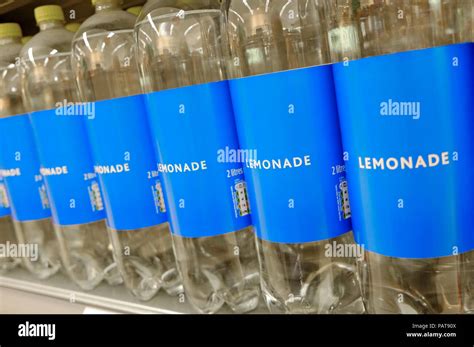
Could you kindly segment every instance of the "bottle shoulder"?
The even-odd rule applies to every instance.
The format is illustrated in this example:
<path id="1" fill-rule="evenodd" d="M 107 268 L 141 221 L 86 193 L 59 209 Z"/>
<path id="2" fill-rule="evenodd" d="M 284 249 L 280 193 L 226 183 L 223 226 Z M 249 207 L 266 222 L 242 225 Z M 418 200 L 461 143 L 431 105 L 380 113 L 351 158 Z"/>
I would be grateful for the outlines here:
<path id="1" fill-rule="evenodd" d="M 42 31 L 37 34 L 26 44 L 22 47 L 20 54 L 21 58 L 27 58 L 44 56 L 61 53 L 68 53 L 71 49 L 71 44 L 74 34 L 64 28 L 55 28 L 43 31 Z"/>
<path id="2" fill-rule="evenodd" d="M 222 0 L 191 0 L 193 1 L 185 0 L 148 0 L 144 6 L 137 20 L 137 23 L 141 23 L 149 14 L 152 18 L 173 13 L 177 13 L 181 11 L 187 11 L 209 9 L 218 10 L 222 9 Z"/>
<path id="3" fill-rule="evenodd" d="M 106 11 L 97 13 L 90 17 L 81 25 L 79 29 L 74 36 L 74 40 L 77 40 L 84 36 L 84 34 L 91 35 L 109 32 L 125 30 L 132 30 L 135 24 L 136 18 L 135 16 L 125 11 L 121 10 L 115 10 L 111 11 Z"/>
<path id="4" fill-rule="evenodd" d="M 13 43 L 9 44 L 0 46 L 0 67 L 7 66 L 10 64 L 15 63 L 16 58 L 20 55 L 20 52 L 22 48 L 22 45 L 18 43 Z"/>

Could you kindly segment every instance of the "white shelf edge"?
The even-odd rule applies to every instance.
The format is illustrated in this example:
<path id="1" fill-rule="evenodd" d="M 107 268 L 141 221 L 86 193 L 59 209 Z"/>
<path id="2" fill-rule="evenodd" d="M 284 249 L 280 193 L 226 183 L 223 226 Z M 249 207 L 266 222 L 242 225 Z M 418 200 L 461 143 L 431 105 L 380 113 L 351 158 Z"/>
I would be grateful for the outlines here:
<path id="1" fill-rule="evenodd" d="M 145 304 L 137 303 L 116 299 L 108 298 L 100 295 L 96 295 L 78 290 L 65 289 L 43 283 L 39 283 L 34 280 L 31 281 L 9 277 L 3 274 L 0 278 L 0 287 L 4 287 L 60 299 L 71 303 L 75 303 L 103 308 L 123 313 L 150 314 L 156 313 L 163 314 L 182 314 L 185 312 L 178 312 Z M 74 296 L 74 301 L 69 300 Z"/>

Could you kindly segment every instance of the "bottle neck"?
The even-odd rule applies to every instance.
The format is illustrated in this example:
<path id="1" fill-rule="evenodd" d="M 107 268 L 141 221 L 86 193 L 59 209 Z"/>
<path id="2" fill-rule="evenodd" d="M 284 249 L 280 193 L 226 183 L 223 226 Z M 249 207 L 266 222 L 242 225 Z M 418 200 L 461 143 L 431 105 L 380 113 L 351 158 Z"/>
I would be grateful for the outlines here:
<path id="1" fill-rule="evenodd" d="M 101 0 L 97 2 L 95 6 L 95 11 L 96 13 L 105 11 L 114 10 L 121 10 L 121 5 L 122 1 L 118 0 Z"/>
<path id="2" fill-rule="evenodd" d="M 3 37 L 5 38 L 0 38 L 0 45 L 4 45 L 16 43 L 21 43 L 21 38 L 17 37 Z"/>
<path id="3" fill-rule="evenodd" d="M 49 21 L 45 21 L 38 23 L 41 32 L 42 31 L 53 29 L 62 28 L 64 27 L 64 25 L 63 21 L 57 20 L 47 20 Z"/>

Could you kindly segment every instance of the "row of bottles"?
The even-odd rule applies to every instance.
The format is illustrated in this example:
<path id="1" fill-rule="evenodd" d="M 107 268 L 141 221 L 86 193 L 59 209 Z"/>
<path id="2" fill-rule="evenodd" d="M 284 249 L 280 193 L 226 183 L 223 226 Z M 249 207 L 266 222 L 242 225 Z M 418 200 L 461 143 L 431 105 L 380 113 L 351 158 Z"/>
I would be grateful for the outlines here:
<path id="1" fill-rule="evenodd" d="M 92 0 L 96 13 L 80 26 L 75 34 L 65 29 L 63 12 L 59 6 L 41 6 L 34 11 L 40 32 L 21 48 L 21 30 L 14 24 L 0 24 L 0 46 L 10 55 L 0 57 L 2 76 L 0 88 L 0 164 L 8 196 L 13 218 L 9 217 L 7 203 L 0 210 L 2 240 L 39 245 L 39 259 L 23 263 L 40 278 L 47 278 L 62 268 L 82 289 L 91 290 L 104 280 L 113 286 L 122 283 L 139 299 L 150 300 L 161 288 L 172 296 L 184 290 L 188 299 L 199 312 L 215 313 L 226 303 L 234 312 L 249 312 L 257 307 L 261 293 L 271 313 L 443 313 L 471 311 L 472 247 L 456 215 L 462 215 L 460 192 L 471 185 L 457 170 L 416 176 L 413 183 L 402 176 L 377 177 L 360 170 L 362 155 L 380 165 L 383 155 L 405 155 L 433 130 L 445 145 L 469 155 L 470 146 L 452 139 L 469 126 L 467 98 L 472 97 L 472 89 L 464 84 L 472 69 L 472 45 L 460 43 L 473 41 L 472 4 L 469 0 L 444 1 L 370 0 L 256 0 L 240 1 L 194 0 L 148 0 L 139 15 L 136 10 L 122 11 L 120 0 Z M 372 102 L 388 101 L 392 105 L 400 95 L 411 100 L 415 111 L 419 98 L 440 120 L 436 127 L 379 123 L 370 118 Z M 425 63 L 427 76 L 433 75 L 433 69 L 441 69 L 432 82 L 405 87 L 405 68 L 415 85 L 419 60 Z M 448 71 L 440 56 L 462 59 L 463 73 Z M 392 127 L 404 134 L 403 145 L 394 142 Z M 15 266 L 16 259 L 4 259 L 0 265 L 5 270 Z M 380 187 L 405 196 L 387 199 Z M 429 200 L 420 208 L 412 194 Z M 456 121 L 444 119 L 454 110 L 460 114 Z M 233 151 L 246 156 L 240 160 L 228 155 Z M 436 190 L 434 185 L 449 181 L 451 185 Z M 450 255 L 444 249 L 454 247 L 460 252 Z M 430 228 L 438 238 L 428 241 Z M 400 210 L 389 208 L 394 198 Z M 408 246 L 414 240 L 428 245 Z M 440 86 L 448 81 L 450 91 Z"/>

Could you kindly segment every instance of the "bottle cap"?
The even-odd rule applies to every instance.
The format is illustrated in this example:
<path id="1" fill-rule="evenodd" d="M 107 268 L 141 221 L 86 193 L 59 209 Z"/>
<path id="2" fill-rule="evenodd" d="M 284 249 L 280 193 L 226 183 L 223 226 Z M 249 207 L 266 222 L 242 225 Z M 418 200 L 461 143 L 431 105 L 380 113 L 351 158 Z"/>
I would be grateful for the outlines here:
<path id="1" fill-rule="evenodd" d="M 82 24 L 78 23 L 72 22 L 74 23 L 69 23 L 65 25 L 65 28 L 69 31 L 73 32 L 73 33 L 77 32 L 81 25 Z"/>
<path id="2" fill-rule="evenodd" d="M 38 23 L 45 21 L 56 20 L 61 21 L 65 21 L 65 19 L 63 11 L 61 7 L 57 5 L 44 5 L 46 6 L 42 6 L 35 8 L 34 13 L 37 24 Z"/>
<path id="3" fill-rule="evenodd" d="M 111 2 L 111 0 L 91 0 L 92 5 L 95 6 L 100 2 Z M 123 2 L 123 0 L 117 0 L 121 5 Z"/>
<path id="4" fill-rule="evenodd" d="M 32 38 L 32 36 L 26 36 L 21 39 L 21 43 L 24 45 L 29 42 Z"/>
<path id="5" fill-rule="evenodd" d="M 141 6 L 133 6 L 135 7 L 131 7 L 126 10 L 128 12 L 138 17 L 143 7 Z"/>
<path id="6" fill-rule="evenodd" d="M 22 31 L 20 26 L 16 23 L 1 23 L 0 26 L 0 38 L 13 37 L 21 38 L 22 36 Z"/>

